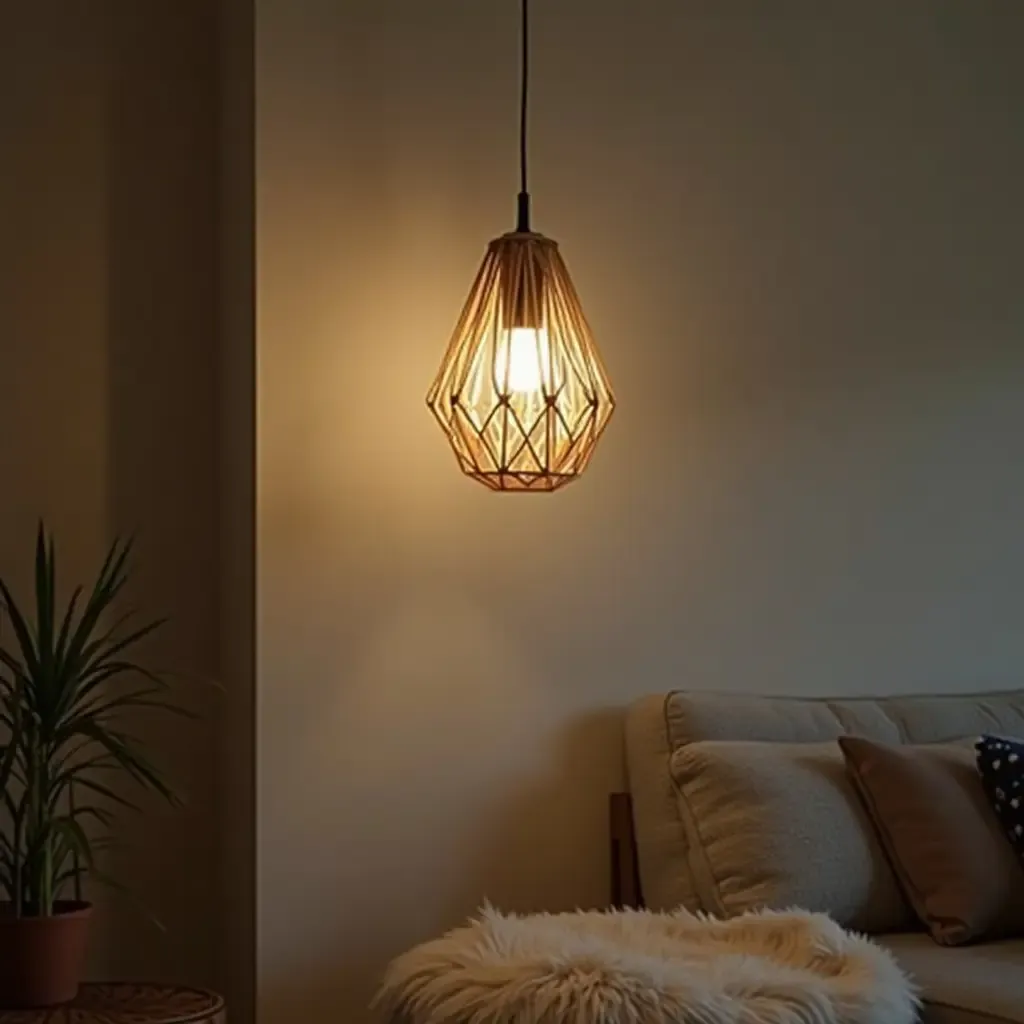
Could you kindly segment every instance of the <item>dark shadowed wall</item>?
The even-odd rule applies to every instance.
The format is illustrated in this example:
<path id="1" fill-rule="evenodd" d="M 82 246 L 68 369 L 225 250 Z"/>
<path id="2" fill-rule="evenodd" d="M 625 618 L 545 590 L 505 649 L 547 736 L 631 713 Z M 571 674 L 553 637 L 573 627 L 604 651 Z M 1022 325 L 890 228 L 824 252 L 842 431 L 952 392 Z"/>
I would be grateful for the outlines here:
<path id="1" fill-rule="evenodd" d="M 221 0 L 220 211 L 220 539 L 220 668 L 224 689 L 218 741 L 222 790 L 220 813 L 222 878 L 218 901 L 223 954 L 223 973 L 232 1023 L 254 1021 L 255 969 L 255 771 L 254 688 L 255 462 L 254 125 L 254 25 L 252 0 Z"/>
<path id="2" fill-rule="evenodd" d="M 36 518 L 43 515 L 57 534 L 61 576 L 67 586 L 95 570 L 115 533 L 136 532 L 138 569 L 131 596 L 146 614 L 172 620 L 144 654 L 152 665 L 212 678 L 218 659 L 218 419 L 217 27 L 215 6 L 200 0 L 45 2 L 5 5 L 0 43 L 0 127 L 4 138 L 0 190 L 0 572 L 27 588 Z M 142 820 L 124 819 L 117 832 L 121 847 L 108 867 L 168 929 L 162 934 L 133 905 L 99 890 L 92 972 L 96 977 L 156 977 L 215 983 L 219 980 L 219 788 L 217 743 L 221 706 L 207 691 L 191 690 L 184 699 L 204 718 L 132 723 L 190 801 L 181 813 L 153 803 Z"/>

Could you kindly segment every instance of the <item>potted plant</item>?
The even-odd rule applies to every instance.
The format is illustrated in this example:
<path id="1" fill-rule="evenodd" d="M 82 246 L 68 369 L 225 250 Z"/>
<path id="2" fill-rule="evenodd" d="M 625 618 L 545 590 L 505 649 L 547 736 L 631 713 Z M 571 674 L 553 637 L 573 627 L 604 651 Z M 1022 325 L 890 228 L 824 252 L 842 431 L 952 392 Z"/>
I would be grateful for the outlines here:
<path id="1" fill-rule="evenodd" d="M 133 661 L 136 646 L 162 625 L 163 619 L 137 623 L 132 612 L 115 618 L 112 613 L 128 580 L 131 542 L 114 541 L 91 587 L 77 587 L 63 606 L 58 603 L 54 543 L 40 523 L 35 550 L 34 602 L 31 607 L 20 607 L 6 581 L 0 578 L 5 627 L 0 635 L 0 736 L 6 740 L 0 749 L 0 1007 L 27 1007 L 57 1004 L 74 998 L 82 975 L 91 905 L 83 899 L 83 882 L 88 875 L 107 882 L 96 857 L 109 842 L 116 808 L 139 809 L 125 793 L 124 781 L 178 804 L 178 798 L 138 744 L 124 729 L 124 715 L 143 709 L 186 713 L 168 700 L 168 679 Z"/>

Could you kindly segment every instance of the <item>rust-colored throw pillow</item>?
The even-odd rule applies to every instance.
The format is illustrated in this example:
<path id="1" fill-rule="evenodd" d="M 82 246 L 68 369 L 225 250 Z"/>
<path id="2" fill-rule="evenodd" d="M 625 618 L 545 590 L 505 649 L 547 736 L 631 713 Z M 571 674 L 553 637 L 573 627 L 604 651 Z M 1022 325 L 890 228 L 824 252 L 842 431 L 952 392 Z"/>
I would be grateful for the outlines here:
<path id="1" fill-rule="evenodd" d="M 985 938 L 1024 934 L 1024 874 L 988 801 L 976 764 L 974 750 L 969 743 L 893 746 L 854 737 L 840 737 L 839 742 L 849 770 L 912 906 L 935 940 L 944 945 L 958 945 Z"/>

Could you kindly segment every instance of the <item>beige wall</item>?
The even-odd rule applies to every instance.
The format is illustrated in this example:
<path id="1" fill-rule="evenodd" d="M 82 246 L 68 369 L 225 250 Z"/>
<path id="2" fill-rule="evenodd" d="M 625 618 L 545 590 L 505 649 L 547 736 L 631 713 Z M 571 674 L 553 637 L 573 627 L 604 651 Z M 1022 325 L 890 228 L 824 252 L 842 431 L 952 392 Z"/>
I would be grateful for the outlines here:
<path id="1" fill-rule="evenodd" d="M 216 28 L 213 8 L 202 0 L 47 2 L 5 6 L 0 45 L 0 130 L 4 139 L 0 199 L 0 571 L 26 585 L 36 517 L 43 515 L 55 530 L 69 582 L 94 571 L 114 532 L 137 532 L 139 569 L 133 596 L 149 614 L 168 614 L 172 621 L 148 653 L 153 664 L 192 673 L 215 674 L 217 654 L 217 359 Z M 210 982 L 218 980 L 218 933 L 210 914 L 218 891 L 219 820 L 215 747 L 216 706 L 206 696 L 192 698 L 204 722 L 138 726 L 191 802 L 182 814 L 155 805 L 142 821 L 126 821 L 118 833 L 124 844 L 111 869 L 169 928 L 164 936 L 123 900 L 104 897 L 93 947 L 95 976 L 175 977 Z"/>
<path id="2" fill-rule="evenodd" d="M 606 897 L 605 794 L 621 784 L 620 709 L 637 693 L 674 686 L 827 693 L 984 687 L 1020 681 L 1023 668 L 1024 364 L 1020 271 L 1024 17 L 1014 1 L 953 3 L 555 2 L 536 4 L 533 169 L 536 225 L 561 241 L 622 402 L 586 479 L 554 497 L 497 497 L 461 478 L 422 401 L 487 239 L 511 226 L 515 185 L 515 3 L 257 0 L 259 988 L 263 1022 L 359 1020 L 380 966 L 402 948 L 456 922 L 486 897 L 516 909 L 599 904 Z"/>

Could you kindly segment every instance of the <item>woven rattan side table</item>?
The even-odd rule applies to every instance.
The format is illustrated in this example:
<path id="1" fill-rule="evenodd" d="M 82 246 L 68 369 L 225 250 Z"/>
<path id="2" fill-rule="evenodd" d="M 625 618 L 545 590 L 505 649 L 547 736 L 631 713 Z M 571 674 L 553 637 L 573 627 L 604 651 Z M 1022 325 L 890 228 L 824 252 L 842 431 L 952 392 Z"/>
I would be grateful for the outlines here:
<path id="1" fill-rule="evenodd" d="M 82 984 L 77 998 L 73 1002 L 59 1006 L 30 1010 L 0 1010 L 0 1024 L 226 1024 L 224 1001 L 218 994 L 191 987 L 144 983 Z"/>

